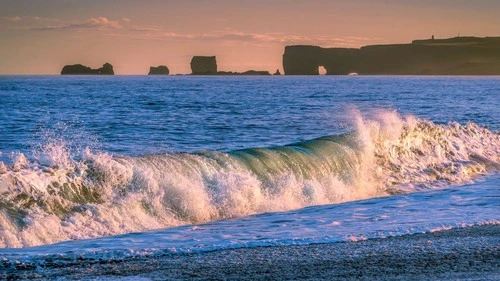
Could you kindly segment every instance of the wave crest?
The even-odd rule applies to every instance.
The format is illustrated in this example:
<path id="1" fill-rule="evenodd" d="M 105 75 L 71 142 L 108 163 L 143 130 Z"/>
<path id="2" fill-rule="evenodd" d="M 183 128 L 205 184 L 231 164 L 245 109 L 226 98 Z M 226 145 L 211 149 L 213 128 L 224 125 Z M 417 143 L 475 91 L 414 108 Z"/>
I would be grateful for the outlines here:
<path id="1" fill-rule="evenodd" d="M 224 219 L 264 212 L 289 210 L 311 205 L 335 203 L 446 186 L 470 181 L 480 174 L 500 170 L 500 136 L 473 123 L 440 125 L 410 116 L 402 118 L 397 113 L 384 111 L 368 118 L 357 112 L 355 116 L 356 130 L 349 134 L 324 137 L 290 145 L 267 148 L 253 148 L 228 152 L 209 151 L 133 157 L 110 155 L 106 153 L 93 153 L 87 149 L 76 159 L 70 156 L 70 152 L 61 142 L 47 146 L 43 153 L 31 161 L 19 153 L 11 166 L 0 163 L 0 247 L 22 247 L 53 243 L 66 240 L 88 238 Z"/>

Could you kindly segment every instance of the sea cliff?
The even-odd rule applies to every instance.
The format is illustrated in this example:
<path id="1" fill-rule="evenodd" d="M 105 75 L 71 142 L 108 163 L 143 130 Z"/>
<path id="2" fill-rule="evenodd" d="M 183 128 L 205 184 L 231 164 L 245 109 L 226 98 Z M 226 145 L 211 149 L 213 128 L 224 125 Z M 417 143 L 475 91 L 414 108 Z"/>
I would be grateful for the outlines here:
<path id="1" fill-rule="evenodd" d="M 320 66 L 324 66 L 327 75 L 345 75 L 352 73 L 371 75 L 500 75 L 500 37 L 487 37 L 483 38 L 473 37 L 455 37 L 457 38 L 441 39 L 416 40 L 409 44 L 375 45 L 366 46 L 359 48 L 323 48 L 316 46 L 297 45 L 285 47 L 285 52 L 283 56 L 283 67 L 285 75 L 318 75 Z"/>

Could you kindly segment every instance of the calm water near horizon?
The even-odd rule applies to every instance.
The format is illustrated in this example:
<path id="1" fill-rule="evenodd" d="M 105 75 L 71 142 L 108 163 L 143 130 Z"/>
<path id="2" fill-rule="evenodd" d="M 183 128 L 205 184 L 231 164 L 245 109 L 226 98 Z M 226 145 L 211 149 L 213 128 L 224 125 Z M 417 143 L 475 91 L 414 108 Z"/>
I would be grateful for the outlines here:
<path id="1" fill-rule="evenodd" d="M 79 258 L 110 258 L 247 247 L 352 241 L 500 222 L 500 77 L 404 76 L 286 76 L 254 77 L 174 76 L 160 77 L 138 76 L 0 76 L 0 249 L 4 270 L 16 259 L 40 265 L 57 254 L 62 262 Z"/>
<path id="2" fill-rule="evenodd" d="M 470 121 L 482 126 L 488 126 L 494 131 L 500 131 L 500 115 L 498 108 L 500 97 L 500 77 L 356 76 L 275 76 L 269 77 L 153 76 L 0 76 L 1 112 L 0 147 L 4 155 L 16 151 L 30 152 L 32 148 L 54 134 L 77 146 L 91 146 L 110 152 L 131 155 L 176 151 L 193 151 L 206 149 L 227 150 L 261 146 L 280 145 L 348 131 L 352 129 L 352 119 L 349 113 L 352 108 L 371 114 L 380 109 L 394 110 L 403 116 L 409 114 L 441 124 L 455 121 L 463 124 Z"/>

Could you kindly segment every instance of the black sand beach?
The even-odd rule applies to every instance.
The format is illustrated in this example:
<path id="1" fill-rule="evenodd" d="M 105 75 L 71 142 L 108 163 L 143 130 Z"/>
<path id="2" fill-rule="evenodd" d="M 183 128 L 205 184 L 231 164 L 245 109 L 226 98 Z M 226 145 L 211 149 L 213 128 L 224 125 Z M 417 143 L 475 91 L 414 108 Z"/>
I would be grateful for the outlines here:
<path id="1" fill-rule="evenodd" d="M 247 248 L 194 254 L 183 254 L 109 262 L 84 262 L 61 268 L 14 270 L 2 273 L 0 277 L 16 279 L 32 278 L 68 280 L 118 280 L 122 279 L 131 280 L 500 280 L 500 225 L 488 225 L 441 231 L 437 232 L 355 242 L 278 247 Z"/>

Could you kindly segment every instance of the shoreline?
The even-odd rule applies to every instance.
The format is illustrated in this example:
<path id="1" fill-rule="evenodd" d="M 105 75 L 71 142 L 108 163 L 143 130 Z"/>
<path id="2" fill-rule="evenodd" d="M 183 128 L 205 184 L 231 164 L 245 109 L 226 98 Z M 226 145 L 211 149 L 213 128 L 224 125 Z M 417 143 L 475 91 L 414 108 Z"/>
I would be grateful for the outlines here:
<path id="1" fill-rule="evenodd" d="M 434 232 L 352 242 L 345 242 L 330 244 L 320 244 L 232 249 L 188 254 L 177 254 L 154 257 L 139 257 L 122 261 L 96 261 L 92 263 L 85 262 L 57 268 L 11 270 L 0 274 L 0 278 L 29 279 L 34 278 L 68 280 L 88 280 L 97 278 L 106 280 L 273 280 L 450 280 L 500 280 L 500 225 L 485 225 Z"/>

